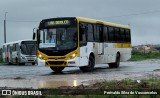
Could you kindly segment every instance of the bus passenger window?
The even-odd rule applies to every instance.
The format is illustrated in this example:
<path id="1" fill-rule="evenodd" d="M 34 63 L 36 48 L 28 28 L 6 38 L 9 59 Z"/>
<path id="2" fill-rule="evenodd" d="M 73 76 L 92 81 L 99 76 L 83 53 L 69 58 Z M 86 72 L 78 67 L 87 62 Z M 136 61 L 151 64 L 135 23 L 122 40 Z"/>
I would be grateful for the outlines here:
<path id="1" fill-rule="evenodd" d="M 79 36 L 81 42 L 82 40 L 82 35 L 84 32 L 82 27 L 80 25 L 79 30 Z"/>
<path id="2" fill-rule="evenodd" d="M 86 35 L 85 30 L 80 24 L 79 31 L 80 42 L 80 46 L 82 46 L 86 45 L 87 40 L 86 39 Z"/>
<path id="3" fill-rule="evenodd" d="M 93 25 L 92 24 L 88 24 L 87 35 L 88 33 L 87 38 L 88 36 L 87 41 L 92 41 L 90 42 L 94 41 L 93 38 L 94 40 L 93 36 L 94 38 L 93 31 Z"/>

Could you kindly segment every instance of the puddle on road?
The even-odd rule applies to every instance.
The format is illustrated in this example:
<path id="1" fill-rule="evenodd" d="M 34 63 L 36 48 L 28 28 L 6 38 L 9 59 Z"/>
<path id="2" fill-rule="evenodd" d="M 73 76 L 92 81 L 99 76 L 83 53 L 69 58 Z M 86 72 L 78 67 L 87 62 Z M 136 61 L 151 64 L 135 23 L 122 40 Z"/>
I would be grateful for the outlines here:
<path id="1" fill-rule="evenodd" d="M 76 86 L 80 85 L 80 82 L 76 81 L 78 80 L 68 81 L 60 81 L 51 80 L 47 81 L 40 81 L 39 83 L 39 87 L 37 88 L 55 88 L 63 86 Z"/>
<path id="2" fill-rule="evenodd" d="M 41 81 L 35 80 L 11 80 L 5 79 L 7 80 L 0 80 L 0 87 L 4 87 L 15 88 L 30 88 L 34 89 L 43 88 L 55 88 L 63 86 L 77 86 L 81 84 L 81 82 L 77 80 L 62 81 L 50 80 L 44 81 L 46 80 L 39 80 Z"/>

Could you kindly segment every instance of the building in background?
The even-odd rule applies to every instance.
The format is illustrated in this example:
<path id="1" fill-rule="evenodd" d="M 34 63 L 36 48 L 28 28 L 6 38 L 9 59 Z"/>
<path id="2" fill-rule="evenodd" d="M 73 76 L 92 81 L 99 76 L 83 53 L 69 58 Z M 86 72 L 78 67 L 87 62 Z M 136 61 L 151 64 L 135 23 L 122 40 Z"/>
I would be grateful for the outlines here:
<path id="1" fill-rule="evenodd" d="M 142 53 L 160 53 L 160 45 L 156 45 L 146 44 L 148 45 L 143 45 L 133 46 L 133 51 L 136 51 Z"/>

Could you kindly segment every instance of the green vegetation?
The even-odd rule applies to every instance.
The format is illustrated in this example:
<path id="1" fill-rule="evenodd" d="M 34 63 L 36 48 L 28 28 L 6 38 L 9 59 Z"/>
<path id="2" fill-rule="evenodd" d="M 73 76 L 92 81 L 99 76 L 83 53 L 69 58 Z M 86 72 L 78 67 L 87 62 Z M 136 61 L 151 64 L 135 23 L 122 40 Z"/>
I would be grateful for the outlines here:
<path id="1" fill-rule="evenodd" d="M 160 89 L 160 80 L 152 77 L 151 79 L 143 80 L 132 80 L 128 79 L 119 81 L 114 80 L 112 81 L 108 81 L 98 82 L 94 84 L 89 86 L 85 86 L 82 91 L 86 92 L 83 94 L 85 95 L 78 94 L 80 95 L 71 95 L 74 94 L 70 92 L 69 96 L 68 94 L 64 96 L 65 95 L 48 96 L 45 98 L 160 98 L 160 91 L 156 90 L 159 89 Z M 137 92 L 151 92 L 153 91 L 158 94 L 141 94 Z M 109 91 L 115 92 L 119 92 L 119 94 L 104 94 L 104 91 L 111 92 Z M 80 89 L 79 92 L 83 88 L 79 87 L 73 87 L 72 89 L 73 89 L 82 88 Z M 126 93 L 124 93 L 122 92 L 125 91 Z M 66 90 L 69 91 L 70 89 Z M 93 91 L 88 91 L 91 90 Z M 127 91 L 128 93 L 127 95 Z"/>
<path id="2" fill-rule="evenodd" d="M 39 89 L 41 90 L 43 94 L 47 94 L 42 96 L 37 96 L 36 98 L 160 98 L 160 79 L 157 78 L 153 76 L 149 78 L 151 79 L 135 80 L 127 79 L 119 81 L 117 80 L 108 81 L 98 82 L 92 85 L 86 86 L 81 85 L 76 87 L 60 87 L 57 89 L 48 89 L 48 91 L 47 91 L 44 89 Z M 33 96 L 15 96 L 12 98 L 34 98 Z"/>
<path id="3" fill-rule="evenodd" d="M 5 63 L 2 61 L 0 61 L 0 63 Z"/>
<path id="4" fill-rule="evenodd" d="M 2 61 L 0 61 L 0 65 L 2 64 L 6 64 Z"/>
<path id="5" fill-rule="evenodd" d="M 130 60 L 131 61 L 136 61 L 150 59 L 160 59 L 160 53 L 141 53 L 136 51 L 132 51 L 132 56 Z"/>

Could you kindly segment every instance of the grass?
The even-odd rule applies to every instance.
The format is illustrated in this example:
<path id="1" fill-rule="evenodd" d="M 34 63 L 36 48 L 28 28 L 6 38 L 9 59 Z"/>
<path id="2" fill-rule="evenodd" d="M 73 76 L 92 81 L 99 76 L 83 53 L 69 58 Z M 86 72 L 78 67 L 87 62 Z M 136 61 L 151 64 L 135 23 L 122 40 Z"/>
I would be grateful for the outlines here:
<path id="1" fill-rule="evenodd" d="M 0 65 L 2 64 L 6 64 L 2 61 L 0 61 Z"/>
<path id="2" fill-rule="evenodd" d="M 5 63 L 2 61 L 0 61 L 0 63 Z"/>
<path id="3" fill-rule="evenodd" d="M 45 95 L 36 97 L 37 98 L 160 98 L 160 91 L 156 91 L 156 90 L 160 90 L 160 79 L 159 79 L 155 77 L 150 77 L 150 79 L 143 79 L 139 81 L 141 82 L 137 82 L 137 80 L 126 79 L 124 80 L 119 81 L 117 80 L 108 81 L 98 82 L 92 85 L 86 86 L 81 85 L 76 87 L 63 87 L 57 88 L 60 92 L 60 94 L 55 93 L 55 90 L 49 90 L 50 94 Z M 159 94 L 137 94 L 137 92 L 151 92 L 153 91 Z M 35 98 L 32 96 L 15 96 L 12 98 Z M 111 92 L 109 91 L 115 92 L 119 92 L 119 94 L 104 94 L 104 91 Z M 129 94 L 125 93 L 127 94 L 122 93 L 122 91 L 128 92 Z M 44 89 L 40 90 L 43 91 Z M 77 92 L 79 93 L 74 93 Z"/>
<path id="4" fill-rule="evenodd" d="M 89 86 L 85 86 L 83 90 L 89 94 L 85 93 L 85 95 L 67 95 L 59 96 L 61 95 L 54 97 L 56 96 L 49 96 L 45 98 L 160 98 L 160 96 L 155 94 L 156 95 L 148 95 L 150 94 L 146 95 L 136 94 L 137 91 L 145 91 L 143 90 L 151 91 L 155 90 L 160 89 L 160 80 L 156 78 L 150 78 L 152 79 L 140 80 L 140 82 L 138 82 L 135 80 L 126 79 L 124 80 L 119 81 L 115 80 L 109 81 L 98 82 L 94 84 Z M 115 92 L 116 91 L 120 92 L 120 94 L 104 94 L 104 91 L 107 90 L 108 92 L 111 91 Z M 129 92 L 129 94 L 122 94 L 122 90 L 123 91 Z M 92 89 L 93 91 L 90 92 L 86 90 L 88 89 Z M 130 94 L 131 90 L 134 93 Z M 99 89 L 95 91 L 94 91 L 94 89 Z M 75 87 L 74 89 L 76 89 Z"/>
<path id="5" fill-rule="evenodd" d="M 146 53 L 142 53 L 134 51 L 133 50 L 132 55 L 130 61 L 136 61 L 150 59 L 160 59 L 160 53 L 148 53 L 144 54 Z"/>

